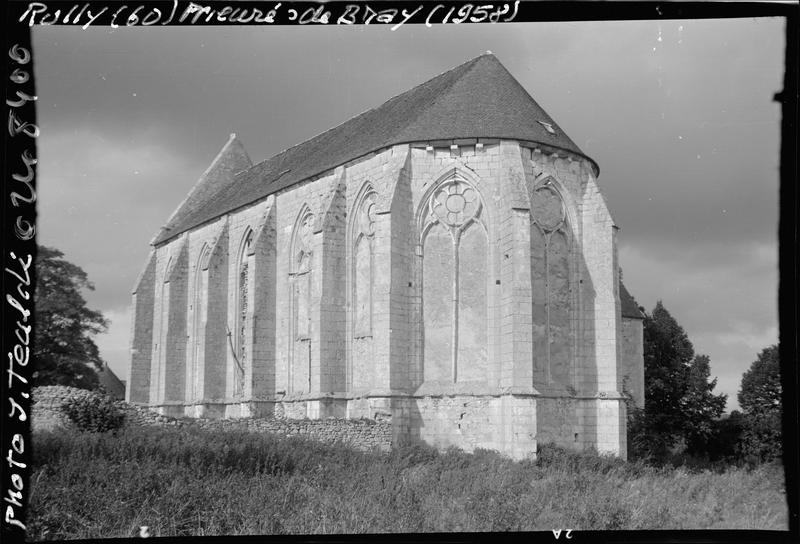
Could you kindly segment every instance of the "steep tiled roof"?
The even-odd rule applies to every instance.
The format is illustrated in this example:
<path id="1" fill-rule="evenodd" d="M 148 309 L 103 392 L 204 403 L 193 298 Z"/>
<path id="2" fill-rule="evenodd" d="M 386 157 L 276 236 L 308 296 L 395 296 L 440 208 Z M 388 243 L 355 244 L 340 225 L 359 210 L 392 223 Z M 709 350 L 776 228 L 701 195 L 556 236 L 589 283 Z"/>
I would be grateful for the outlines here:
<path id="1" fill-rule="evenodd" d="M 108 395 L 117 399 L 125 399 L 125 383 L 119 379 L 106 363 L 101 370 L 97 372 L 99 382 Z"/>
<path id="2" fill-rule="evenodd" d="M 236 138 L 235 134 L 231 134 L 229 139 L 186 197 L 151 242 L 155 245 L 200 223 L 196 219 L 196 211 L 202 208 L 210 202 L 214 202 L 217 195 L 234 181 L 235 174 L 251 167 L 252 163 L 241 142 Z"/>
<path id="3" fill-rule="evenodd" d="M 644 317 L 642 313 L 639 309 L 639 307 L 635 300 L 620 280 L 619 286 L 620 288 L 621 314 L 623 318 L 638 319 L 643 319 Z"/>
<path id="4" fill-rule="evenodd" d="M 180 233 L 249 203 L 369 153 L 397 144 L 473 138 L 503 138 L 537 143 L 586 156 L 492 54 L 484 54 L 387 101 L 383 105 L 365 112 L 344 123 L 252 167 L 247 163 L 236 176 L 219 177 L 217 188 L 199 193 L 196 188 L 152 242 L 157 245 Z M 192 198 L 196 194 L 204 198 Z"/>

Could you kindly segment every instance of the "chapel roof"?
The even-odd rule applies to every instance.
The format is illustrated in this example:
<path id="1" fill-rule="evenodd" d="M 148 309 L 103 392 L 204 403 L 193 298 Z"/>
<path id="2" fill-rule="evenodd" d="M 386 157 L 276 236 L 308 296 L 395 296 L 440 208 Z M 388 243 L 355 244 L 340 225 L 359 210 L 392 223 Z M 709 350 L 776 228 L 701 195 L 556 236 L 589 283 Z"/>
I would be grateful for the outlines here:
<path id="1" fill-rule="evenodd" d="M 582 152 L 499 61 L 495 56 L 487 52 L 390 99 L 385 103 L 255 165 L 251 164 L 240 142 L 233 135 L 190 194 L 151 242 L 156 246 L 179 234 L 231 211 L 365 155 L 397 144 L 478 138 L 508 139 L 529 142 L 568 151 L 587 158 L 598 174 L 597 165 Z"/>
<path id="2" fill-rule="evenodd" d="M 644 319 L 644 316 L 633 296 L 628 291 L 621 280 L 619 283 L 621 308 L 621 315 L 623 318 L 636 319 Z"/>
<path id="3" fill-rule="evenodd" d="M 116 375 L 107 364 L 104 364 L 102 368 L 97 372 L 99 383 L 103 388 L 107 394 L 113 398 L 120 399 L 124 399 L 125 395 L 125 383 L 121 380 Z"/>

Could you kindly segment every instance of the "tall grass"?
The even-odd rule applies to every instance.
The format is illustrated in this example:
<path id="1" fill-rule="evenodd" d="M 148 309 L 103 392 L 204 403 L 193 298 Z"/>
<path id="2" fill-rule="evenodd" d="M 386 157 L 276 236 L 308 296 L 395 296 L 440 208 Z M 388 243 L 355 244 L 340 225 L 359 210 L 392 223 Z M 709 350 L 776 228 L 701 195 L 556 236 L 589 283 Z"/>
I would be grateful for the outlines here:
<path id="1" fill-rule="evenodd" d="M 242 432 L 187 429 L 131 429 L 119 434 L 35 434 L 29 536 L 31 540 L 136 536 L 140 526 L 149 526 L 154 536 L 239 534 L 550 530 L 556 528 L 591 529 L 674 529 L 725 528 L 786 529 L 787 516 L 781 467 L 773 465 L 717 472 L 659 468 L 602 457 L 569 453 L 553 448 L 544 448 L 537 461 L 514 462 L 487 450 L 470 454 L 454 449 L 440 454 L 428 446 L 411 444 L 394 449 L 390 454 L 358 452 L 342 445 L 329 446 L 299 438 L 285 438 Z"/>

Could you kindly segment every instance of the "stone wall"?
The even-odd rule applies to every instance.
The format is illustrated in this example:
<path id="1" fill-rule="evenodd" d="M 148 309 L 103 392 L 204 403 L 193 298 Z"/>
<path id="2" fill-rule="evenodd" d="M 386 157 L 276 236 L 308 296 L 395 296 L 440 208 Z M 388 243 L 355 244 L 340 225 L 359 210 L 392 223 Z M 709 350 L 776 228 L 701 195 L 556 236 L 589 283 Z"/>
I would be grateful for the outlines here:
<path id="1" fill-rule="evenodd" d="M 125 426 L 165 426 L 186 427 L 191 426 L 209 430 L 234 430 L 274 434 L 284 436 L 300 436 L 327 443 L 341 442 L 363 450 L 379 449 L 388 452 L 392 442 L 392 426 L 390 420 L 379 421 L 364 419 L 321 419 L 315 420 L 301 419 L 259 418 L 225 419 L 191 418 L 172 418 L 123 401 L 118 401 L 114 404 L 125 413 Z M 99 395 L 95 392 L 64 386 L 46 386 L 33 389 L 32 428 L 33 432 L 62 429 L 73 430 L 75 426 L 60 409 L 67 402 Z"/>
<path id="2" fill-rule="evenodd" d="M 622 318 L 621 345 L 619 379 L 620 379 L 619 390 L 631 395 L 636 406 L 643 409 L 645 403 L 644 392 L 643 342 L 643 321 L 639 319 L 630 319 Z"/>
<path id="3" fill-rule="evenodd" d="M 440 449 L 457 447 L 470 452 L 479 448 L 499 451 L 514 459 L 522 459 L 530 456 L 537 450 L 536 429 L 536 399 L 529 396 L 502 395 L 500 396 L 473 394 L 471 395 L 431 396 L 416 398 L 397 399 L 393 408 L 393 419 L 397 426 L 395 432 L 398 438 L 405 437 L 419 439 Z"/>
<path id="4" fill-rule="evenodd" d="M 126 401 L 146 404 L 150 402 L 152 356 L 153 350 L 153 318 L 156 256 L 153 249 L 149 255 L 146 265 L 137 281 L 132 297 L 133 315 L 131 337 L 131 366 L 129 383 L 126 392 Z"/>

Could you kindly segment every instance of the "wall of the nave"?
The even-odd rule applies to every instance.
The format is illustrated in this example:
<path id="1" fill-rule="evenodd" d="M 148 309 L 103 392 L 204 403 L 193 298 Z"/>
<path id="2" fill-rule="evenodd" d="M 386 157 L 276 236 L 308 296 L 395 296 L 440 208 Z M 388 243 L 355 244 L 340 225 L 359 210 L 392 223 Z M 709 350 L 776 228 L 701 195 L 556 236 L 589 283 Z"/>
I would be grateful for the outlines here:
<path id="1" fill-rule="evenodd" d="M 155 291 L 155 281 L 156 259 L 155 251 L 151 251 L 149 255 L 145 266 L 138 279 L 132 295 L 132 304 L 133 312 L 131 338 L 131 365 L 130 376 L 126 390 L 126 401 L 139 404 L 150 404 L 150 395 L 151 371 L 153 356 L 153 314 Z"/>
<path id="2" fill-rule="evenodd" d="M 621 393 L 630 394 L 636 406 L 640 408 L 644 407 L 645 399 L 644 388 L 643 320 L 622 318 L 620 341 L 621 347 L 620 354 L 619 383 L 618 388 Z"/>

